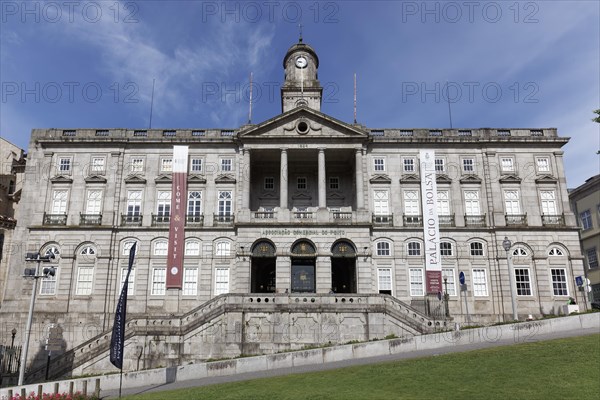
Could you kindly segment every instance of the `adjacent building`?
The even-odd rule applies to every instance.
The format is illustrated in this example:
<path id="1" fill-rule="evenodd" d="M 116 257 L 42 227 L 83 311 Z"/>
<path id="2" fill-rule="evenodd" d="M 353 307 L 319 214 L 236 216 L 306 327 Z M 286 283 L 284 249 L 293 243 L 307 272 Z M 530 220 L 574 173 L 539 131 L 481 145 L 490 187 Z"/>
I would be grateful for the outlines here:
<path id="1" fill-rule="evenodd" d="M 581 229 L 580 233 L 581 241 L 581 247 L 585 260 L 585 265 L 586 275 L 590 282 L 592 291 L 590 296 L 588 297 L 591 301 L 600 302 L 600 270 L 598 262 L 598 251 L 600 248 L 600 174 L 587 179 L 585 183 L 569 192 L 569 196 L 572 210 L 578 218 L 578 224 Z"/>
<path id="2" fill-rule="evenodd" d="M 282 113 L 264 122 L 232 128 L 152 129 L 33 129 L 28 154 L 28 165 L 16 234 L 25 242 L 24 250 L 56 254 L 57 274 L 41 280 L 34 318 L 43 341 L 43 327 L 54 322 L 64 329 L 66 351 L 109 329 L 133 242 L 138 248 L 129 285 L 128 318 L 144 320 L 143 326 L 161 325 L 163 337 L 177 343 L 177 335 L 164 327 L 197 318 L 223 294 L 228 307 L 240 306 L 229 343 L 211 347 L 210 356 L 265 350 L 269 341 L 288 340 L 289 346 L 419 333 L 407 328 L 402 316 L 378 320 L 382 328 L 365 315 L 378 300 L 425 322 L 435 309 L 445 308 L 455 321 L 467 321 L 467 307 L 472 322 L 485 323 L 512 319 L 510 285 L 514 285 L 519 316 L 556 314 L 571 296 L 583 300 L 575 285 L 575 277 L 584 274 L 575 215 L 570 210 L 563 161 L 563 146 L 569 141 L 553 128 L 485 128 L 469 129 L 376 128 L 338 120 L 321 111 L 322 89 L 318 79 L 319 59 L 314 49 L 301 41 L 290 48 L 283 59 L 284 81 L 281 91 Z M 425 258 L 430 256 L 422 225 L 428 225 L 430 216 L 423 216 L 423 200 L 420 152 L 423 148 L 434 151 L 437 194 L 435 201 L 440 239 L 438 246 L 447 304 L 427 301 Z M 183 277 L 181 290 L 167 289 L 169 235 L 173 190 L 173 145 L 188 147 Z M 24 327 L 32 282 L 21 277 L 24 261 L 19 254 L 11 259 L 9 279 L 2 303 L 2 319 Z M 261 319 L 276 327 L 283 320 L 295 327 L 298 337 L 280 337 L 277 328 L 263 329 L 262 344 L 248 350 L 244 327 Z M 330 335 L 309 336 L 314 322 L 318 328 L 333 327 Z M 183 351 L 205 358 L 208 349 L 191 345 Z M 191 341 L 204 321 L 180 338 Z M 465 275 L 466 291 L 460 291 L 459 274 Z M 512 242 L 508 253 L 501 245 L 506 237 Z M 333 322 L 323 322 L 327 312 Z M 232 351 L 231 343 L 243 343 Z"/>

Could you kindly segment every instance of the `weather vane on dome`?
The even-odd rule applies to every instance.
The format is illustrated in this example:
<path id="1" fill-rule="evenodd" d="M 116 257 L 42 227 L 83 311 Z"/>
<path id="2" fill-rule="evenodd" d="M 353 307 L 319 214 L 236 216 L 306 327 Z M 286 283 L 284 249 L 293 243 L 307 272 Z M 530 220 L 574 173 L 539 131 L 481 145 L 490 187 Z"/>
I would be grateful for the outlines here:
<path id="1" fill-rule="evenodd" d="M 299 43 L 302 43 L 303 42 L 302 35 L 302 29 L 303 25 L 302 24 L 298 24 L 299 30 Z"/>

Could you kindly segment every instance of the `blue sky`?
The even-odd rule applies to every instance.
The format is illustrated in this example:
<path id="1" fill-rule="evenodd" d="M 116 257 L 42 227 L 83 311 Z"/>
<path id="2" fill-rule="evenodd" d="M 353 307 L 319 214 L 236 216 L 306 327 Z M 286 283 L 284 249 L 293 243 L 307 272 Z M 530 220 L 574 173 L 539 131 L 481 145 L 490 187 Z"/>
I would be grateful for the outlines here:
<path id="1" fill-rule="evenodd" d="M 152 128 L 236 128 L 248 121 L 248 75 L 253 72 L 255 84 L 253 122 L 260 122 L 280 113 L 279 87 L 283 79 L 282 59 L 287 49 L 298 39 L 298 24 L 302 22 L 304 40 L 315 48 L 320 58 L 319 78 L 325 90 L 322 111 L 344 121 L 353 122 L 353 73 L 358 75 L 358 121 L 372 128 L 449 128 L 448 108 L 443 87 L 449 82 L 454 127 L 470 128 L 491 127 L 521 128 L 558 127 L 560 135 L 572 138 L 564 149 L 568 187 L 575 187 L 599 172 L 600 124 L 592 123 L 592 110 L 600 108 L 600 1 L 434 1 L 372 2 L 360 1 L 326 2 L 116 1 L 1 1 L 0 80 L 3 89 L 0 105 L 0 135 L 21 147 L 27 149 L 31 128 L 148 128 L 153 78 L 155 86 Z"/>

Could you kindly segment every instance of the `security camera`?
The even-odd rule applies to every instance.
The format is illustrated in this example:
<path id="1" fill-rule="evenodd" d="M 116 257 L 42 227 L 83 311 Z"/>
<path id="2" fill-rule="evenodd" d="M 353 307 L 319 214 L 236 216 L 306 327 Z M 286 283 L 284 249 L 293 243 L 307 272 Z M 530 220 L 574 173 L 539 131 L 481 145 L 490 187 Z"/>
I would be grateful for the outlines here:
<path id="1" fill-rule="evenodd" d="M 46 277 L 51 277 L 55 276 L 56 270 L 55 268 L 51 266 L 52 267 L 47 267 L 43 268 L 43 275 Z"/>

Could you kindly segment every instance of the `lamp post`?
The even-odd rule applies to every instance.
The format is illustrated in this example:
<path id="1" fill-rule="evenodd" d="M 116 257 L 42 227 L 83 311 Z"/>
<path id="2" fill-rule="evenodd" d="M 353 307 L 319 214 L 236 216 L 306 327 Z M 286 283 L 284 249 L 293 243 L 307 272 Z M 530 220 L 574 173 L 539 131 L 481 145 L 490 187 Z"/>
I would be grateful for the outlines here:
<path id="1" fill-rule="evenodd" d="M 40 275 L 40 262 L 49 262 L 56 257 L 51 251 L 48 255 L 42 257 L 39 253 L 27 253 L 24 261 L 37 263 L 35 268 L 25 268 L 23 278 L 32 278 L 34 281 L 31 298 L 27 323 L 21 358 L 21 362 L 19 368 L 18 386 L 22 386 L 23 384 L 30 338 L 32 321 L 34 307 L 37 290 L 37 284 L 40 277 L 55 276 L 55 267 L 47 267 L 43 269 L 43 274 Z"/>
<path id="2" fill-rule="evenodd" d="M 512 272 L 512 262 L 509 256 L 509 251 L 512 244 L 510 240 L 505 235 L 504 241 L 503 239 L 502 245 L 506 253 L 508 269 L 509 278 L 509 282 L 511 297 L 512 308 L 513 316 L 513 320 L 516 321 L 518 320 L 517 307 L 516 301 L 515 290 L 513 285 Z"/>
<path id="3" fill-rule="evenodd" d="M 449 303 L 448 305 L 449 296 L 447 288 L 447 277 L 445 277 L 443 278 L 444 284 L 444 288 L 445 292 L 444 297 L 445 307 L 445 311 L 446 317 L 448 317 L 450 316 L 449 311 Z"/>
<path id="4" fill-rule="evenodd" d="M 17 331 L 16 327 L 15 329 L 14 327 L 11 332 L 11 347 L 14 347 L 14 342 Z"/>

